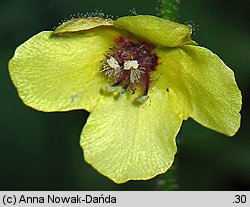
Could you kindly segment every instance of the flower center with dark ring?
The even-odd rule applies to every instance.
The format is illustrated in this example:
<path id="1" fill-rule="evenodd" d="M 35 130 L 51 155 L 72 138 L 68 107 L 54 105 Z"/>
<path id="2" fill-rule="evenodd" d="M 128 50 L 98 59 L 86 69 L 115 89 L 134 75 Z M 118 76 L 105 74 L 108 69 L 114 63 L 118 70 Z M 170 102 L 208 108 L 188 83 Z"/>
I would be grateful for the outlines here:
<path id="1" fill-rule="evenodd" d="M 109 77 L 109 81 L 111 84 L 107 90 L 112 91 L 112 87 L 121 86 L 123 92 L 127 90 L 131 90 L 134 95 L 137 87 L 142 87 L 143 91 L 143 95 L 136 98 L 140 102 L 145 102 L 148 98 L 148 93 L 150 82 L 150 72 L 155 71 L 158 64 L 158 58 L 154 50 L 155 47 L 145 42 L 133 41 L 124 37 L 118 37 L 115 41 L 114 45 L 105 56 L 107 58 L 102 62 L 103 66 L 101 70 L 105 75 Z"/>

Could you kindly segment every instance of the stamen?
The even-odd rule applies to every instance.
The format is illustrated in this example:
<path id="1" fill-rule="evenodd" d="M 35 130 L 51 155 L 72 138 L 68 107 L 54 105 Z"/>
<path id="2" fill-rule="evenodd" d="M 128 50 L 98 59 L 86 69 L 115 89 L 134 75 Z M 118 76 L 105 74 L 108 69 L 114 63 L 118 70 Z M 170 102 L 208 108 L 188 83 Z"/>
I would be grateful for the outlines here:
<path id="1" fill-rule="evenodd" d="M 116 59 L 111 56 L 110 58 L 106 60 L 107 64 L 104 64 L 104 66 L 102 70 L 100 71 L 103 72 L 104 72 L 104 74 L 110 77 L 115 79 L 115 80 L 119 78 L 121 73 L 121 68 L 119 64 Z"/>
<path id="2" fill-rule="evenodd" d="M 124 64 L 124 69 L 127 70 L 134 69 L 138 69 L 139 65 L 137 60 L 131 60 L 133 61 L 128 60 L 130 61 L 125 61 Z"/>
<path id="3" fill-rule="evenodd" d="M 116 59 L 111 56 L 108 60 L 107 58 L 107 62 L 110 67 L 114 69 L 119 69 L 120 67 L 120 66 Z"/>
<path id="4" fill-rule="evenodd" d="M 149 98 L 149 96 L 147 95 L 142 95 L 144 96 L 140 96 L 135 99 L 140 103 L 142 103 L 148 100 Z"/>
<path id="5" fill-rule="evenodd" d="M 145 72 L 139 69 L 134 69 L 134 68 L 130 70 L 130 82 L 133 83 L 138 83 L 140 81 L 140 77 L 142 73 L 143 73 Z"/>
<path id="6" fill-rule="evenodd" d="M 106 91 L 110 93 L 112 93 L 116 91 L 117 91 L 117 87 L 115 86 L 109 85 L 111 84 L 106 83 L 105 88 Z"/>

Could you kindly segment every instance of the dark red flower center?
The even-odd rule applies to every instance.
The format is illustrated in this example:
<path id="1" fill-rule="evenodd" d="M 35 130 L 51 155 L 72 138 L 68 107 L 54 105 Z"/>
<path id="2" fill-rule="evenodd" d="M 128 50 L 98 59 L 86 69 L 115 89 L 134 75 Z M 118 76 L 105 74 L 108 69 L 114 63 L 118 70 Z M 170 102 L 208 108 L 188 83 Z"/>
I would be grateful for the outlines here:
<path id="1" fill-rule="evenodd" d="M 106 60 L 103 63 L 103 67 L 101 71 L 102 72 L 109 77 L 109 79 L 111 82 L 111 86 L 122 86 L 123 91 L 131 89 L 133 94 L 135 91 L 138 86 L 143 88 L 144 94 L 142 95 L 146 97 L 149 89 L 150 81 L 150 72 L 155 71 L 158 63 L 158 58 L 154 50 L 155 47 L 145 42 L 133 41 L 124 37 L 118 37 L 115 41 L 114 45 L 105 56 L 106 56 Z"/>

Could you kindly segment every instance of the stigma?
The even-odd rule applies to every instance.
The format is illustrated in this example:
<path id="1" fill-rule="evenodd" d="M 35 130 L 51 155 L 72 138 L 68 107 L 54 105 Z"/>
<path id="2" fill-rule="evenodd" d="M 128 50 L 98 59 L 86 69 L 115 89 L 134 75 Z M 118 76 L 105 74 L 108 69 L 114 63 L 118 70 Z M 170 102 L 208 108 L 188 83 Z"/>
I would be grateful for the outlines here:
<path id="1" fill-rule="evenodd" d="M 143 88 L 143 93 L 135 99 L 139 102 L 145 102 L 148 98 L 148 92 L 150 84 L 150 76 L 151 72 L 155 71 L 158 64 L 158 58 L 154 50 L 154 46 L 144 42 L 136 41 L 131 40 L 124 37 L 120 37 L 115 40 L 114 45 L 105 56 L 106 60 L 102 61 L 102 65 L 101 72 L 108 77 L 109 91 L 114 91 L 109 87 L 115 87 L 119 86 L 123 92 L 131 90 L 133 95 L 138 87 Z"/>

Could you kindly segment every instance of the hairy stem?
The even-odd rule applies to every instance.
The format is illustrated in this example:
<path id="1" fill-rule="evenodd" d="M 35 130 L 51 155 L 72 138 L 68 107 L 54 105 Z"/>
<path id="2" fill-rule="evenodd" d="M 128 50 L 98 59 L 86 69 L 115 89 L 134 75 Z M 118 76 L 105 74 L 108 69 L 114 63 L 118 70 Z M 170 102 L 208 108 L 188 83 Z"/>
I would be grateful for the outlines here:
<path id="1" fill-rule="evenodd" d="M 180 0 L 158 0 L 157 5 L 157 14 L 159 17 L 174 21 L 176 21 L 178 16 L 178 7 L 180 3 Z M 162 190 L 167 191 L 176 190 L 178 189 L 178 185 L 176 183 L 176 174 L 175 176 L 176 167 L 173 165 L 166 173 L 157 177 L 156 180 L 155 190 Z"/>
<path id="2" fill-rule="evenodd" d="M 157 13 L 157 14 L 159 17 L 174 21 L 178 20 L 177 19 L 178 13 L 178 7 L 180 3 L 180 0 L 158 0 Z"/>

